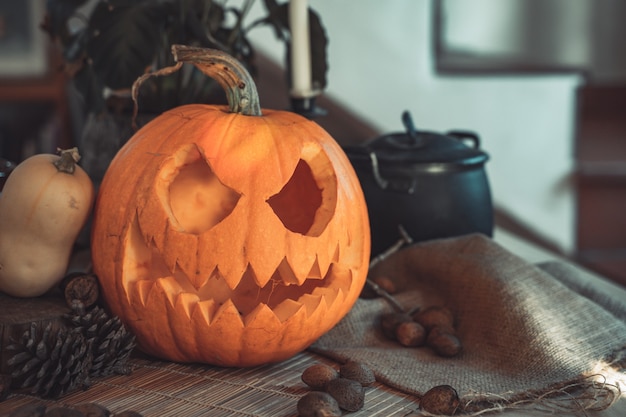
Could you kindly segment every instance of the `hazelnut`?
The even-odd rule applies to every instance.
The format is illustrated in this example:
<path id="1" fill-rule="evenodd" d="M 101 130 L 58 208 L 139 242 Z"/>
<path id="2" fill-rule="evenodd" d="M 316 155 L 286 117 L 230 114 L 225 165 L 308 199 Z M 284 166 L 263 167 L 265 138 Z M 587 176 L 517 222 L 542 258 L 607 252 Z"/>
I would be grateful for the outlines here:
<path id="1" fill-rule="evenodd" d="M 26 405 L 19 406 L 12 410 L 8 417 L 44 417 L 46 410 L 46 404 L 24 404 Z"/>
<path id="2" fill-rule="evenodd" d="M 402 345 L 406 347 L 416 347 L 424 345 L 426 338 L 426 331 L 424 327 L 420 324 L 416 322 L 412 321 L 407 321 L 399 324 L 396 328 L 396 340 Z"/>
<path id="3" fill-rule="evenodd" d="M 55 407 L 47 409 L 45 416 L 48 417 L 84 417 L 83 413 L 77 410 L 68 407 L 62 406 L 55 406 Z"/>
<path id="4" fill-rule="evenodd" d="M 451 385 L 441 385 L 440 386 L 436 386 L 427 391 L 422 397 L 419 404 L 421 410 L 422 410 L 435 415 L 453 415 L 457 410 L 460 404 L 460 400 L 456 391 Z"/>
<path id="5" fill-rule="evenodd" d="M 301 378 L 304 383 L 315 390 L 324 390 L 328 382 L 331 380 L 339 377 L 339 372 L 329 365 L 318 363 L 319 364 L 314 364 L 306 368 L 303 372 Z"/>
<path id="6" fill-rule="evenodd" d="M 96 403 L 82 403 L 75 406 L 74 408 L 82 413 L 86 417 L 108 417 L 112 414 L 108 409 Z"/>
<path id="7" fill-rule="evenodd" d="M 405 322 L 409 322 L 413 321 L 410 315 L 406 313 L 391 312 L 381 315 L 380 319 L 380 323 L 381 329 L 383 333 L 388 339 L 392 340 L 396 340 L 396 329 L 399 324 Z"/>
<path id="8" fill-rule="evenodd" d="M 325 392 L 319 391 L 311 391 L 301 397 L 297 403 L 297 409 L 299 417 L 340 417 L 342 413 L 338 403 L 333 396 Z"/>
<path id="9" fill-rule="evenodd" d="M 327 385 L 326 390 L 331 396 L 335 398 L 341 409 L 352 412 L 360 410 L 364 405 L 365 393 L 365 389 L 359 382 L 344 378 L 339 378 L 331 381 Z"/>
<path id="10" fill-rule="evenodd" d="M 349 379 L 359 382 L 363 387 L 372 385 L 375 381 L 375 376 L 372 370 L 368 366 L 363 363 L 356 361 L 348 361 L 340 367 L 339 372 L 339 377 Z"/>
<path id="11" fill-rule="evenodd" d="M 450 357 L 458 355 L 462 349 L 462 344 L 460 340 L 454 332 L 454 330 L 444 326 L 436 326 L 429 331 L 426 342 L 428 346 L 432 348 L 439 356 Z"/>
<path id="12" fill-rule="evenodd" d="M 442 306 L 429 306 L 429 307 L 419 310 L 412 316 L 413 320 L 419 323 L 425 328 L 429 330 L 436 326 L 445 326 L 453 328 L 454 326 L 454 317 L 451 310 L 449 308 Z"/>

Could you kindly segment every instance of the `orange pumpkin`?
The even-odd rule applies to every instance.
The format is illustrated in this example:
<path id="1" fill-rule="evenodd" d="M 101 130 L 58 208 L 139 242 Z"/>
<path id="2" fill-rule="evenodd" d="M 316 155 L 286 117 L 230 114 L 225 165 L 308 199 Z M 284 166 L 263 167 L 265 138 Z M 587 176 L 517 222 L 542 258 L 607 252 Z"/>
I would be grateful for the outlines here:
<path id="1" fill-rule="evenodd" d="M 224 86 L 231 106 L 205 105 L 185 105 L 166 112 L 138 131 L 114 158 L 103 179 L 96 204 L 92 236 L 93 269 L 99 277 L 107 306 L 131 328 L 142 351 L 173 361 L 206 363 L 224 366 L 250 366 L 283 360 L 303 350 L 337 323 L 352 307 L 365 283 L 370 252 L 369 227 L 366 204 L 356 175 L 344 152 L 327 132 L 310 120 L 288 111 L 260 110 L 256 89 L 250 75 L 231 57 L 218 51 L 178 46 L 172 49 L 179 66 L 189 61 Z"/>

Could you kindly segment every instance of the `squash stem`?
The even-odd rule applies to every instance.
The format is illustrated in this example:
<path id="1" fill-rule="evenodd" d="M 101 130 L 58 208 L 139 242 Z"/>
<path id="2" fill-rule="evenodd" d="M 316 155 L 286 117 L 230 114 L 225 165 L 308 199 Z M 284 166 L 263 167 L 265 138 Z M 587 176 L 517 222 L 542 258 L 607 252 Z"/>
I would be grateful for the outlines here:
<path id="1" fill-rule="evenodd" d="M 80 155 L 77 148 L 75 147 L 70 149 L 64 150 L 58 149 L 58 151 L 60 158 L 53 162 L 58 171 L 70 174 L 74 173 L 76 165 L 80 159 Z"/>

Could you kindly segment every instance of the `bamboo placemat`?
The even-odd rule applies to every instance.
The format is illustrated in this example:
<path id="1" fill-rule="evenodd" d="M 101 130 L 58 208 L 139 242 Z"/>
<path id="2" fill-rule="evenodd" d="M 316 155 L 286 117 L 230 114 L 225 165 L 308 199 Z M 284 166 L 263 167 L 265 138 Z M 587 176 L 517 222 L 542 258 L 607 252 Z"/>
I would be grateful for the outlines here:
<path id="1" fill-rule="evenodd" d="M 131 358 L 132 374 L 93 379 L 88 390 L 72 392 L 55 401 L 42 399 L 24 394 L 13 394 L 6 400 L 0 403 L 0 416 L 6 416 L 13 410 L 25 404 L 45 404 L 50 408 L 54 406 L 65 406 L 69 407 L 88 402 L 100 404 L 114 413 L 130 410 L 139 412 L 146 417 L 191 417 L 196 416 L 225 417 L 246 417 L 257 416 L 288 417 L 297 415 L 296 406 L 298 399 L 310 390 L 301 380 L 301 374 L 307 367 L 315 363 L 326 363 L 332 366 L 339 365 L 326 358 L 307 351 L 281 363 L 252 368 L 222 368 L 205 365 L 172 363 L 138 356 Z M 393 391 L 384 385 L 378 383 L 366 389 L 365 407 L 350 416 L 393 417 L 407 416 L 418 409 L 417 400 L 409 395 Z"/>

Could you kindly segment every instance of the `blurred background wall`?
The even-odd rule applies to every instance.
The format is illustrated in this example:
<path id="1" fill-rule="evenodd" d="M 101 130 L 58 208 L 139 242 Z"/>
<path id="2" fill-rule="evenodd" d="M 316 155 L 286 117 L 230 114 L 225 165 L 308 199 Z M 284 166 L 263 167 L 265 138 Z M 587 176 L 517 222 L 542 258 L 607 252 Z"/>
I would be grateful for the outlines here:
<path id="1" fill-rule="evenodd" d="M 329 38 L 328 61 L 328 86 L 322 94 L 374 129 L 355 129 L 351 142 L 365 141 L 379 134 L 404 130 L 400 115 L 405 109 L 411 112 L 417 128 L 444 132 L 453 129 L 473 130 L 481 136 L 483 149 L 491 156 L 486 166 L 496 208 L 561 253 L 580 259 L 583 251 L 590 249 L 593 256 L 618 257 L 621 263 L 613 263 L 612 270 L 626 270 L 626 221 L 619 210 L 626 211 L 626 118 L 621 116 L 626 108 L 626 58 L 622 43 L 626 36 L 626 1 L 618 0 L 310 0 L 310 6 L 319 14 Z M 54 120 L 35 131 L 33 117 L 45 118 L 51 104 L 66 120 L 73 112 L 66 100 L 63 81 L 50 71 L 54 87 L 48 92 L 51 77 L 17 92 L 10 77 L 0 75 L 0 143 L 4 149 L 13 126 L 33 126 L 33 132 L 20 132 L 25 141 L 47 129 L 55 134 L 66 125 Z M 260 27 L 249 35 L 257 52 L 281 71 L 285 62 L 285 47 L 268 27 Z M 16 53 L 13 44 L 9 44 L 0 18 L 0 52 L 5 53 L 0 64 L 9 62 L 6 53 Z M 246 21 L 250 22 L 266 14 L 261 0 L 255 1 Z M 270 91 L 283 80 L 277 78 L 257 80 L 261 90 Z M 28 101 L 30 94 L 48 97 L 39 108 Z M 16 8 L 12 0 L 0 0 L 0 17 L 3 9 Z M 245 0 L 230 0 L 227 4 L 241 5 Z M 277 92 L 288 106 L 284 89 Z M 39 0 L 29 0 L 23 4 L 44 4 Z M 585 180 L 591 184 L 586 190 L 580 186 Z M 609 184 L 595 181 L 602 176 Z M 47 69 L 59 67 L 52 61 Z M 28 31 L 21 40 L 28 41 Z"/>
<path id="2" fill-rule="evenodd" d="M 318 12 L 326 28 L 329 41 L 329 84 L 325 93 L 348 108 L 383 132 L 401 131 L 400 112 L 410 110 L 419 128 L 445 131 L 454 127 L 478 131 L 491 158 L 487 165 L 495 204 L 566 253 L 571 253 L 575 244 L 575 209 L 572 177 L 575 167 L 574 152 L 578 87 L 589 83 L 625 83 L 626 54 L 618 52 L 626 31 L 621 23 L 626 15 L 626 3 L 615 0 L 453 0 L 449 1 L 397 0 L 386 2 L 371 0 L 310 0 L 311 7 Z M 257 48 L 280 64 L 284 59 L 283 45 L 277 43 L 272 33 L 260 31 L 253 37 Z M 446 47 L 437 61 L 436 47 Z"/>

